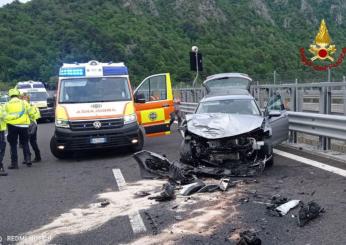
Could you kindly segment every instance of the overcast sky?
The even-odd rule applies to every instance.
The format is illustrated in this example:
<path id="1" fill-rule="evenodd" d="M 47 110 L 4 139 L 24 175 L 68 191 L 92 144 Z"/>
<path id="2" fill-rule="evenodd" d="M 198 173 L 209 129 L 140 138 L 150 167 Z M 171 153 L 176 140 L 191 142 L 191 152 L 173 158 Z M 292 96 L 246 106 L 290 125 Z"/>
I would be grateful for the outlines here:
<path id="1" fill-rule="evenodd" d="M 11 2 L 14 0 L 0 0 L 0 7 L 1 7 L 6 4 Z M 19 0 L 22 2 L 26 2 L 30 0 L 28 0 Z"/>

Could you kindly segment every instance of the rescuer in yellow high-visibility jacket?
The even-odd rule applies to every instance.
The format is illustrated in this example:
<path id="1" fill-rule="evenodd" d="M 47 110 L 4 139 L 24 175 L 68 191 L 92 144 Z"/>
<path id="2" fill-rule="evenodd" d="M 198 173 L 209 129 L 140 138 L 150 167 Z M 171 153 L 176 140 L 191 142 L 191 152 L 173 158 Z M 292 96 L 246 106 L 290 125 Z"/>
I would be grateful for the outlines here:
<path id="1" fill-rule="evenodd" d="M 24 162 L 28 167 L 31 167 L 32 163 L 31 164 L 29 145 L 28 143 L 29 139 L 28 129 L 30 124 L 30 117 L 33 117 L 32 112 L 30 106 L 26 101 L 19 98 L 20 92 L 16 89 L 9 89 L 9 97 L 11 98 L 5 105 L 5 110 L 7 114 L 12 115 L 17 114 L 19 117 L 7 120 L 8 134 L 7 139 L 10 145 L 11 151 L 11 164 L 8 169 L 18 169 L 18 159 L 17 150 L 18 136 L 23 148 Z"/>
<path id="2" fill-rule="evenodd" d="M 0 176 L 7 176 L 7 174 L 4 169 L 3 163 L 3 159 L 5 154 L 6 144 L 5 136 L 5 132 L 7 128 L 5 119 L 6 117 L 6 113 L 4 109 L 3 105 L 0 105 Z"/>
<path id="3" fill-rule="evenodd" d="M 7 128 L 7 121 L 19 118 L 19 113 L 9 114 L 7 114 L 3 105 L 0 105 L 0 176 L 7 176 L 7 174 L 4 169 L 3 163 L 3 159 L 5 154 L 6 144 L 5 136 L 5 132 Z"/>
<path id="4" fill-rule="evenodd" d="M 37 120 L 41 117 L 39 109 L 34 105 L 30 105 L 29 113 L 31 124 L 30 122 L 29 131 L 29 140 L 30 144 L 34 151 L 35 155 L 33 162 L 40 162 L 41 160 L 41 156 L 39 148 L 37 142 Z M 21 96 L 21 98 L 29 103 L 30 103 L 30 97 L 27 95 L 25 94 Z"/>

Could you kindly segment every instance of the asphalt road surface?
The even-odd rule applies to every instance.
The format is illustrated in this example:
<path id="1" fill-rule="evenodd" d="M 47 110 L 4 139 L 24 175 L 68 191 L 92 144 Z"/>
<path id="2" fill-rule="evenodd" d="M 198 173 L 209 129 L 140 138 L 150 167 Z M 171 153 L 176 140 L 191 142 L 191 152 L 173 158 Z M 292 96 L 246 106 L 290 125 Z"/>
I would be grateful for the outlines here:
<path id="1" fill-rule="evenodd" d="M 53 123 L 39 124 L 39 143 L 42 153 L 43 162 L 35 164 L 30 168 L 22 165 L 19 170 L 9 170 L 9 176 L 0 178 L 0 244 L 164 244 L 236 244 L 240 231 L 251 230 L 257 233 L 263 244 L 312 244 L 326 244 L 341 245 L 346 244 L 346 177 L 333 173 L 275 154 L 275 164 L 254 181 L 250 177 L 248 182 L 243 182 L 225 192 L 195 194 L 188 198 L 177 195 L 175 200 L 162 203 L 150 200 L 146 197 L 135 198 L 133 193 L 144 190 L 150 192 L 159 191 L 165 180 L 141 180 L 137 164 L 126 149 L 108 151 L 76 153 L 74 157 L 64 161 L 55 159 L 51 154 L 49 148 L 49 141 L 54 129 Z M 296 216 L 299 208 L 292 210 L 284 217 L 274 217 L 267 214 L 265 203 L 276 194 L 305 202 L 314 200 L 325 209 L 325 213 L 302 228 L 298 226 Z M 166 155 L 171 160 L 178 160 L 178 149 L 181 139 L 177 132 L 170 136 L 145 140 L 145 149 Z M 279 150 L 337 167 L 345 169 L 346 165 L 296 150 L 280 147 Z M 9 165 L 9 152 L 6 153 L 5 164 Z M 102 201 L 110 202 L 104 207 L 99 206 Z"/>

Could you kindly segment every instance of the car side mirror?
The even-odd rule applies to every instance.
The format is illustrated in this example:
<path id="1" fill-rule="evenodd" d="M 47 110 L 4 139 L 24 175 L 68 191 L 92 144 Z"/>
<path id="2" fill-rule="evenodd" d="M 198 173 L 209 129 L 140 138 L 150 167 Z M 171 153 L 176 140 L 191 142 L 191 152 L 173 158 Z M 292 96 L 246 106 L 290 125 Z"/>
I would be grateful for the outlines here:
<path id="1" fill-rule="evenodd" d="M 134 98 L 134 102 L 137 103 L 146 103 L 146 101 L 145 97 L 143 93 L 138 93 L 136 94 L 135 94 Z"/>
<path id="2" fill-rule="evenodd" d="M 271 112 L 270 110 L 268 114 L 269 118 L 273 117 L 277 117 L 281 116 L 281 112 L 277 110 L 272 110 Z"/>

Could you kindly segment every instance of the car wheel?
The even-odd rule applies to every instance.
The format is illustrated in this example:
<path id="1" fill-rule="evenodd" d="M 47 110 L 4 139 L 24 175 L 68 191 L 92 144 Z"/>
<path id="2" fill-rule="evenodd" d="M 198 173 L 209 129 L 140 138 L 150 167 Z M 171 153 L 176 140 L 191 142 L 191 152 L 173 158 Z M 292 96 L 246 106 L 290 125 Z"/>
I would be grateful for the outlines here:
<path id="1" fill-rule="evenodd" d="M 69 155 L 66 151 L 58 149 L 57 146 L 57 145 L 54 135 L 51 139 L 50 144 L 50 148 L 51 152 L 56 158 L 61 159 L 66 159 Z"/>
<path id="2" fill-rule="evenodd" d="M 183 140 L 180 147 L 180 161 L 184 163 L 192 163 L 193 161 L 193 155 L 191 147 L 191 145 L 190 141 L 186 140 Z"/>
<path id="3" fill-rule="evenodd" d="M 144 145 L 144 138 L 142 130 L 139 130 L 138 139 L 138 143 L 132 146 L 132 152 L 137 152 L 142 150 Z"/>

